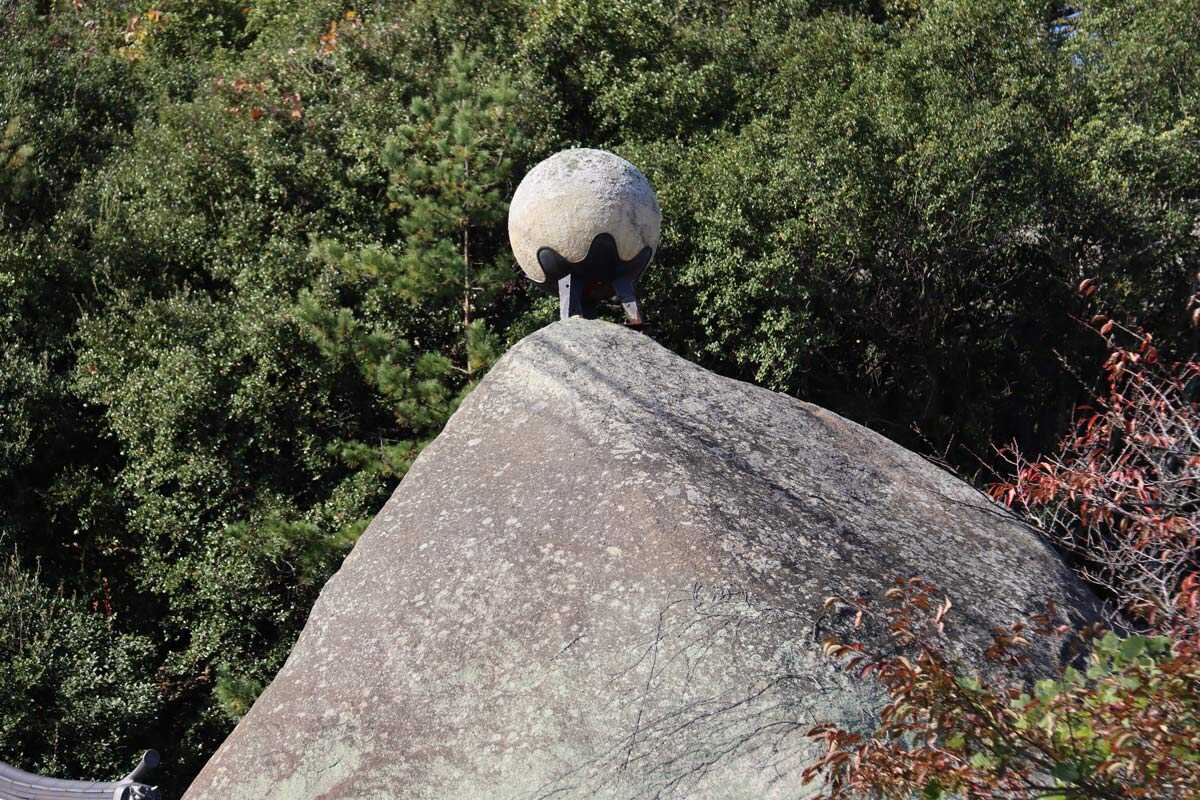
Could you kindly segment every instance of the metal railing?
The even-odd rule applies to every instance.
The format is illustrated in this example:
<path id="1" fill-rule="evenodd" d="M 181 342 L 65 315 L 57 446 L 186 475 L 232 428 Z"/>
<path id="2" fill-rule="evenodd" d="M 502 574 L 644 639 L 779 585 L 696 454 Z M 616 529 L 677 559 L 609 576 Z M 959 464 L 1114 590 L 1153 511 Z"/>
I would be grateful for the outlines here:
<path id="1" fill-rule="evenodd" d="M 109 782 L 67 780 L 44 777 L 23 771 L 0 761 L 0 800 L 161 800 L 157 788 L 146 783 L 150 773 L 159 763 L 159 755 L 150 749 L 142 757 L 136 768 L 119 781 Z"/>

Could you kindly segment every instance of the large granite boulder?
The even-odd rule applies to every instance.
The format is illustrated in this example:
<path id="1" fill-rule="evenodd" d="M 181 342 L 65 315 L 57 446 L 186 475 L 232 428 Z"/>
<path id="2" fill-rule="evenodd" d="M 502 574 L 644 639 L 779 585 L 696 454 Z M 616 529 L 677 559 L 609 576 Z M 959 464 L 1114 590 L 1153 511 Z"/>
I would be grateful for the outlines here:
<path id="1" fill-rule="evenodd" d="M 881 703 L 877 690 L 836 670 L 821 655 L 820 639 L 847 622 L 821 609 L 827 595 L 879 595 L 895 577 L 925 576 L 955 601 L 954 648 L 974 662 L 991 629 L 1051 601 L 1079 620 L 1092 615 L 1092 599 L 1055 554 L 1017 522 L 958 479 L 874 432 L 807 403 L 706 372 L 641 335 L 608 323 L 570 318 L 527 337 L 502 359 L 418 460 L 325 589 L 286 665 L 187 791 L 187 800 L 242 798 L 404 798 L 437 800 L 589 797 L 784 798 L 804 795 L 795 772 L 809 754 L 803 733 L 810 720 L 868 724 Z M 1058 655 L 1047 650 L 1039 659 L 1049 667 Z"/>

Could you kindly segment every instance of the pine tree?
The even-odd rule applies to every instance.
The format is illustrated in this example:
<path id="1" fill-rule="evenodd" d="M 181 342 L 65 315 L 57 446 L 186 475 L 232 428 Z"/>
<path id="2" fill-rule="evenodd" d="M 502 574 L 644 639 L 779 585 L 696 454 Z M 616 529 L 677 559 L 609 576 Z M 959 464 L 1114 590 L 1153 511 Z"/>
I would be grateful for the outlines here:
<path id="1" fill-rule="evenodd" d="M 380 161 L 389 174 L 388 199 L 401 240 L 396 247 L 374 245 L 350 252 L 336 242 L 319 242 L 313 254 L 335 268 L 335 284 L 302 293 L 298 312 L 323 354 L 334 363 L 353 368 L 392 412 L 402 438 L 382 437 L 379 443 L 341 442 L 338 451 L 351 466 L 377 469 L 392 477 L 402 475 L 427 439 L 436 434 L 477 376 L 495 360 L 501 347 L 488 322 L 488 312 L 498 288 L 511 272 L 503 223 L 507 212 L 506 196 L 513 173 L 512 153 L 521 147 L 522 137 L 512 112 L 517 96 L 505 75 L 481 80 L 479 57 L 456 46 L 430 92 L 412 99 L 406 120 L 386 142 Z"/>
<path id="2" fill-rule="evenodd" d="M 400 228 L 406 237 L 406 248 L 399 261 L 401 290 L 415 302 L 456 303 L 461 310 L 462 367 L 469 379 L 487 361 L 485 327 L 476 324 L 476 306 L 485 305 L 500 281 L 500 273 L 482 245 L 504 221 L 508 206 L 501 191 L 513 175 L 512 151 L 520 145 L 520 133 L 509 110 L 518 97 L 505 76 L 490 85 L 479 86 L 480 58 L 456 46 L 430 97 L 415 97 L 410 106 L 411 122 L 400 127 L 383 152 L 383 164 L 392 172 L 389 193 L 392 208 L 402 214 Z"/>

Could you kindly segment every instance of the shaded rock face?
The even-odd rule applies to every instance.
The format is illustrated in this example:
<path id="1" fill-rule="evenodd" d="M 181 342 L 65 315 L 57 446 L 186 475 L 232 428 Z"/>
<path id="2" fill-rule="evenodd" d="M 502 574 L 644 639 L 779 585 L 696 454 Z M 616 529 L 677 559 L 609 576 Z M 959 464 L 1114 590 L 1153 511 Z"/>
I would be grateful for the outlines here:
<path id="1" fill-rule="evenodd" d="M 950 632 L 961 657 L 976 661 L 989 631 L 1050 599 L 1078 620 L 1092 615 L 1092 599 L 1049 549 L 977 491 L 878 434 L 810 404 L 706 372 L 640 335 L 608 323 L 573 319 L 547 327 L 512 348 L 421 456 L 324 591 L 286 665 L 191 786 L 186 800 L 242 798 L 399 798 L 428 799 L 570 797 L 790 798 L 806 794 L 795 773 L 808 756 L 802 732 L 812 720 L 868 725 L 882 702 L 876 690 L 837 671 L 820 655 L 820 639 L 847 623 L 820 610 L 828 594 L 877 595 L 896 577 L 925 576 L 953 598 L 957 614 Z"/>

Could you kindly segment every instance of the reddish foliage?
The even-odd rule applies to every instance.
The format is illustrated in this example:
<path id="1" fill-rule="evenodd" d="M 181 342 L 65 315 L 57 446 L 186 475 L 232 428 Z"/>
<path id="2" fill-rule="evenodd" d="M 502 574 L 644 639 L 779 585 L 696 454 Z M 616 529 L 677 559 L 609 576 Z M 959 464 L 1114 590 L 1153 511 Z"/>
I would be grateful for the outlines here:
<path id="1" fill-rule="evenodd" d="M 1112 347 L 1104 365 L 1108 390 L 1091 405 L 1079 408 L 1074 432 L 1064 440 L 1057 454 L 1031 462 L 1013 449 L 1003 451 L 1015 467 L 1015 480 L 992 487 L 992 497 L 1028 515 L 1051 539 L 1081 560 L 1084 578 L 1107 591 L 1128 620 L 1145 629 L 1191 638 L 1200 634 L 1200 410 L 1192 394 L 1200 383 L 1200 363 L 1163 364 L 1149 334 L 1131 331 L 1108 320 L 1099 330 L 1104 335 L 1122 335 L 1134 341 L 1130 347 Z"/>
<path id="2" fill-rule="evenodd" d="M 290 120 L 300 120 L 303 116 L 304 110 L 300 93 L 295 91 L 278 90 L 278 102 L 269 80 L 262 80 L 254 82 L 241 78 L 227 80 L 223 76 L 219 76 L 212 81 L 214 91 L 227 99 L 230 104 L 225 109 L 230 115 L 239 116 L 244 112 L 252 121 L 257 122 L 266 117 L 281 121 Z"/>
<path id="3" fill-rule="evenodd" d="M 914 578 L 888 592 L 889 605 L 881 614 L 864 602 L 830 598 L 826 605 L 850 606 L 859 622 L 867 615 L 880 619 L 903 652 L 883 655 L 856 643 L 826 642 L 825 650 L 861 678 L 874 678 L 891 698 L 874 733 L 864 735 L 827 725 L 816 726 L 808 733 L 825 751 L 801 776 L 807 782 L 824 780 L 822 796 L 834 800 L 856 797 L 899 798 L 1197 798 L 1200 785 L 1200 650 L 1192 643 L 1137 637 L 1122 640 L 1110 634 L 1092 642 L 1093 654 L 1087 674 L 1068 668 L 1060 679 L 1039 681 L 1032 694 L 1017 668 L 1028 665 L 1030 640 L 1061 636 L 1066 630 L 1054 624 L 1054 610 L 995 632 L 987 657 L 997 667 L 984 681 L 967 673 L 948 655 L 942 633 L 951 604 L 936 599 L 932 585 Z"/>
<path id="4" fill-rule="evenodd" d="M 809 731 L 826 753 L 803 774 L 806 781 L 825 779 L 825 797 L 1104 798 L 1200 798 L 1200 409 L 1195 400 L 1200 381 L 1200 362 L 1163 363 L 1151 337 L 1097 314 L 1090 322 L 1108 341 L 1110 353 L 1104 365 L 1106 388 L 1093 403 L 1078 410 L 1075 427 L 1052 456 L 1029 461 L 1013 448 L 1001 451 L 1014 466 L 1015 479 L 991 487 L 992 497 L 1023 514 L 1078 561 L 1083 576 L 1111 597 L 1118 626 L 1157 636 L 1075 633 L 1054 624 L 1054 610 L 995 632 L 984 656 L 993 667 L 984 680 L 967 672 L 948 655 L 942 632 L 950 605 L 920 578 L 900 583 L 887 594 L 892 606 L 879 613 L 860 600 L 829 599 L 829 604 L 851 607 L 856 627 L 869 615 L 879 620 L 902 654 L 870 652 L 860 643 L 827 642 L 825 650 L 860 677 L 877 680 L 891 698 L 875 731 L 866 735 L 823 725 Z M 1028 685 L 1030 641 L 1065 636 L 1091 650 L 1086 673 L 1068 666 L 1060 675 Z M 1077 288 L 1084 298 L 1095 295 L 1098 282 L 1087 278 Z"/>

